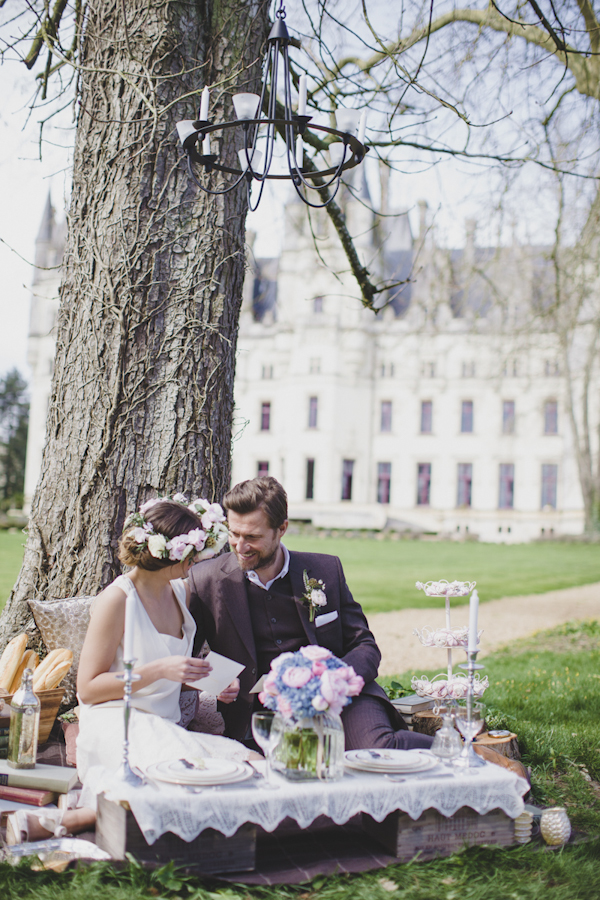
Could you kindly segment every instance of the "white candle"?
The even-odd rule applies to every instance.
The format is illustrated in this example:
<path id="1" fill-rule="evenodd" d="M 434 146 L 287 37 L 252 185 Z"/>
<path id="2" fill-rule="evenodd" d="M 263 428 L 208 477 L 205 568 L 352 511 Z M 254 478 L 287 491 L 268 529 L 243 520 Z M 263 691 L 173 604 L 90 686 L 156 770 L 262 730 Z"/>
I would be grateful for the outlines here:
<path id="1" fill-rule="evenodd" d="M 302 116 L 306 115 L 307 99 L 307 75 L 301 75 L 299 81 L 298 115 Z"/>
<path id="2" fill-rule="evenodd" d="M 134 659 L 134 598 L 132 594 L 128 594 L 126 598 L 125 615 L 123 646 L 123 659 L 128 662 Z"/>
<path id="3" fill-rule="evenodd" d="M 303 163 L 303 143 L 302 136 L 298 135 L 296 139 L 296 161 L 298 168 L 301 168 Z"/>
<path id="4" fill-rule="evenodd" d="M 210 94 L 208 87 L 204 87 L 201 97 L 200 112 L 199 117 L 201 121 L 208 121 L 209 102 Z"/>
<path id="5" fill-rule="evenodd" d="M 364 144 L 365 139 L 366 127 L 367 111 L 365 108 L 362 112 L 359 124 L 358 133 L 358 138 L 359 142 Z"/>
<path id="6" fill-rule="evenodd" d="M 202 145 L 202 155 L 207 156 L 211 155 L 211 150 L 210 135 L 207 133 L 203 140 Z"/>
<path id="7" fill-rule="evenodd" d="M 469 629 L 468 648 L 469 652 L 473 652 L 477 651 L 478 610 L 479 600 L 477 590 L 473 590 L 470 599 Z"/>

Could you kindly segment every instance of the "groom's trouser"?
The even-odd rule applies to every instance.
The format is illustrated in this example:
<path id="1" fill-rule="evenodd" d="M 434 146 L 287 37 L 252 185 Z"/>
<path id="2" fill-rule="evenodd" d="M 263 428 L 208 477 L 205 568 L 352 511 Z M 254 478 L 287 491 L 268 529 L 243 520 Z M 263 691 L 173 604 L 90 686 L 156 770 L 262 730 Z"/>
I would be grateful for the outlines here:
<path id="1" fill-rule="evenodd" d="M 433 740 L 432 736 L 417 733 L 404 729 L 395 729 L 390 719 L 385 703 L 374 696 L 366 695 L 360 695 L 353 700 L 351 704 L 342 711 L 342 721 L 344 726 L 346 750 L 369 748 L 386 748 L 401 749 L 428 748 Z"/>

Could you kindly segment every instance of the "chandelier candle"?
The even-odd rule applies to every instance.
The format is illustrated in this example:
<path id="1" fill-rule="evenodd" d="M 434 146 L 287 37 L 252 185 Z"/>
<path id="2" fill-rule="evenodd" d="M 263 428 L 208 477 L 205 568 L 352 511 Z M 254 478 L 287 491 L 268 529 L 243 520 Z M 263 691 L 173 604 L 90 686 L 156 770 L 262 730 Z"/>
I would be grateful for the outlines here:
<path id="1" fill-rule="evenodd" d="M 473 590 L 470 600 L 469 628 L 468 649 L 469 653 L 477 652 L 478 635 L 477 634 L 479 597 L 477 591 L 478 590 Z"/>

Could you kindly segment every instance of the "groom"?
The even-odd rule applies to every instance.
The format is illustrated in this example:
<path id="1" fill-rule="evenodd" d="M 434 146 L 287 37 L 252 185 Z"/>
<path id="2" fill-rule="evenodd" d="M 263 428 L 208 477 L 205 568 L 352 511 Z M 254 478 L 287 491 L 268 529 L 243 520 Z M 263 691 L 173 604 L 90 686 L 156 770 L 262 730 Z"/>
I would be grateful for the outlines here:
<path id="1" fill-rule="evenodd" d="M 252 712 L 261 708 L 257 695 L 249 692 L 260 677 L 269 671 L 271 661 L 283 652 L 293 652 L 310 643 L 326 647 L 363 677 L 366 686 L 342 713 L 347 749 L 428 747 L 433 738 L 408 731 L 404 722 L 375 680 L 381 655 L 360 606 L 352 597 L 345 580 L 340 560 L 329 555 L 288 551 L 281 540 L 287 528 L 287 495 L 275 478 L 266 476 L 243 482 L 230 490 L 223 501 L 227 511 L 232 552 L 194 566 L 189 575 L 191 594 L 190 610 L 198 625 L 195 653 L 206 639 L 212 650 L 244 664 L 238 696 L 237 686 L 232 688 L 220 709 L 224 717 L 226 735 L 242 741 L 251 738 L 250 724 Z M 314 622 L 310 621 L 309 610 L 302 598 L 304 593 L 303 574 L 306 569 L 308 577 L 323 581 L 326 603 L 315 610 Z"/>

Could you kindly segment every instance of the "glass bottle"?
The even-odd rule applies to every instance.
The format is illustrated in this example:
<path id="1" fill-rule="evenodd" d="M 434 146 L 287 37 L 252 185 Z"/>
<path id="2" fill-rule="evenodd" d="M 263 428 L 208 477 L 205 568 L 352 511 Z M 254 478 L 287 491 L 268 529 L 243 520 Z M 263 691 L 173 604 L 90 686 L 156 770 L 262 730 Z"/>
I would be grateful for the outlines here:
<path id="1" fill-rule="evenodd" d="M 27 667 L 23 673 L 21 685 L 12 697 L 10 712 L 9 741 L 7 763 L 11 768 L 34 768 L 36 763 L 37 748 L 40 716 L 40 701 L 33 691 L 32 686 L 33 671 Z"/>

